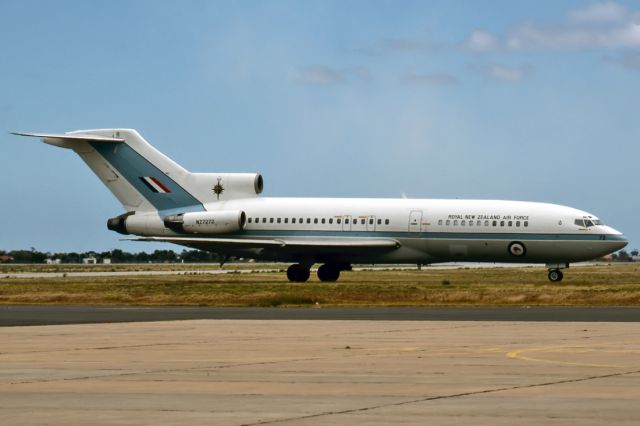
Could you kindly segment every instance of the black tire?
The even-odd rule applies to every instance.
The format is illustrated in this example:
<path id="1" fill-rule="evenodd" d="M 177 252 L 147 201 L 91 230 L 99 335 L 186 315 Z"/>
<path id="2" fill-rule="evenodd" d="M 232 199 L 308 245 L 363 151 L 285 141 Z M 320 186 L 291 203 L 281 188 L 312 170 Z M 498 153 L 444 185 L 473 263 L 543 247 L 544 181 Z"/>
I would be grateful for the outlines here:
<path id="1" fill-rule="evenodd" d="M 309 279 L 310 275 L 310 270 L 302 265 L 300 264 L 292 264 L 287 270 L 287 277 L 290 282 L 305 282 Z"/>
<path id="2" fill-rule="evenodd" d="M 557 269 L 553 269 L 549 271 L 548 275 L 548 279 L 552 282 L 558 282 L 562 281 L 563 277 L 563 272 Z"/>
<path id="3" fill-rule="evenodd" d="M 340 270 L 336 267 L 330 264 L 324 264 L 319 267 L 317 272 L 318 278 L 323 282 L 333 282 L 337 281 L 340 275 Z"/>

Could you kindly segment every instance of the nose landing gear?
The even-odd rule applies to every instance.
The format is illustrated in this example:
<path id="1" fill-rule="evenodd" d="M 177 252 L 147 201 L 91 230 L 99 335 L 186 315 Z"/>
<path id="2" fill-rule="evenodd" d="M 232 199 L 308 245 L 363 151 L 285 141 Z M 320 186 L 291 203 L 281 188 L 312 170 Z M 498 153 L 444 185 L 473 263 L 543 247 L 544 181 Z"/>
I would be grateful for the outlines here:
<path id="1" fill-rule="evenodd" d="M 562 281 L 563 277 L 563 273 L 562 273 L 561 269 L 568 268 L 570 263 L 561 263 L 559 264 L 547 264 L 546 266 L 548 270 L 548 277 L 549 281 L 554 282 L 558 282 Z"/>
<path id="2" fill-rule="evenodd" d="M 562 281 L 563 277 L 563 274 L 561 270 L 557 269 L 550 269 L 548 273 L 548 279 L 552 282 L 558 282 Z"/>

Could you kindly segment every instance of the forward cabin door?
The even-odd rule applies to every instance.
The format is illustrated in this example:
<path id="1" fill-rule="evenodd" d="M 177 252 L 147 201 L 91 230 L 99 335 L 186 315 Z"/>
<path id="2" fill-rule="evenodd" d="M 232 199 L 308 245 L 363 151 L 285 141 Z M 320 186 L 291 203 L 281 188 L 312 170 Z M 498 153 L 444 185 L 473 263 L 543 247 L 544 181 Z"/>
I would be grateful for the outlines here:
<path id="1" fill-rule="evenodd" d="M 409 232 L 421 232 L 422 215 L 422 211 L 420 210 L 414 210 L 410 212 L 408 228 Z"/>

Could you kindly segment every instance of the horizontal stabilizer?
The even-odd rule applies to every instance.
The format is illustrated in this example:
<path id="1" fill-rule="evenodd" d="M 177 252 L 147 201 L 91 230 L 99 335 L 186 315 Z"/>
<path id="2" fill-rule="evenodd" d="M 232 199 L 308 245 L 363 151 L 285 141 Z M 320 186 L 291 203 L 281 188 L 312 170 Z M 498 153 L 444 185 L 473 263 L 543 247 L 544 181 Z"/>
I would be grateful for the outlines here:
<path id="1" fill-rule="evenodd" d="M 133 238 L 125 240 L 138 241 L 165 242 L 179 244 L 195 244 L 217 246 L 223 246 L 241 248 L 266 248 L 270 247 L 289 248 L 346 249 L 394 249 L 400 247 L 400 243 L 394 239 L 372 238 L 344 238 L 322 239 L 253 239 L 231 238 L 206 238 L 184 237 L 144 237 L 142 238 Z"/>
<path id="2" fill-rule="evenodd" d="M 36 137 L 44 139 L 55 139 L 71 141 L 80 141 L 103 142 L 107 142 L 122 143 L 126 141 L 121 138 L 116 138 L 87 134 L 76 133 L 70 134 L 35 133 L 12 132 L 10 133 L 19 136 Z"/>

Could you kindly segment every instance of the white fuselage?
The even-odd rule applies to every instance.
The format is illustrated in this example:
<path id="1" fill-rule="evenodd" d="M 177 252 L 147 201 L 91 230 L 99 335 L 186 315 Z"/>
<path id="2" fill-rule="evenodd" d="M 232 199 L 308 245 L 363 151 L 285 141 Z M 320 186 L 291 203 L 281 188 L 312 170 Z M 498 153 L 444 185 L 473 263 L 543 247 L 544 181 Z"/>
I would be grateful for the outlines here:
<path id="1" fill-rule="evenodd" d="M 246 223 L 243 230 L 224 236 L 230 238 L 303 240 L 308 239 L 329 241 L 338 238 L 393 238 L 401 243 L 397 250 L 379 253 L 364 252 L 343 254 L 330 251 L 324 254 L 292 253 L 270 250 L 231 250 L 230 254 L 269 260 L 302 261 L 307 256 L 314 256 L 309 261 L 325 262 L 329 261 L 367 263 L 429 263 L 451 261 L 536 262 L 551 264 L 560 264 L 597 258 L 625 246 L 627 242 L 619 231 L 605 225 L 595 225 L 597 218 L 587 212 L 564 206 L 544 203 L 490 200 L 369 199 L 337 198 L 274 198 L 258 197 L 205 204 L 207 211 L 226 210 L 242 210 L 246 215 Z M 130 229 L 134 233 L 147 236 L 166 236 L 175 234 L 163 226 L 161 214 L 152 213 L 145 229 Z M 525 249 L 515 254 L 508 247 L 516 241 Z M 576 219 L 592 221 L 593 226 L 578 226 Z M 194 234 L 203 238 L 211 236 L 206 234 Z M 190 244 L 205 249 L 207 245 Z"/>

